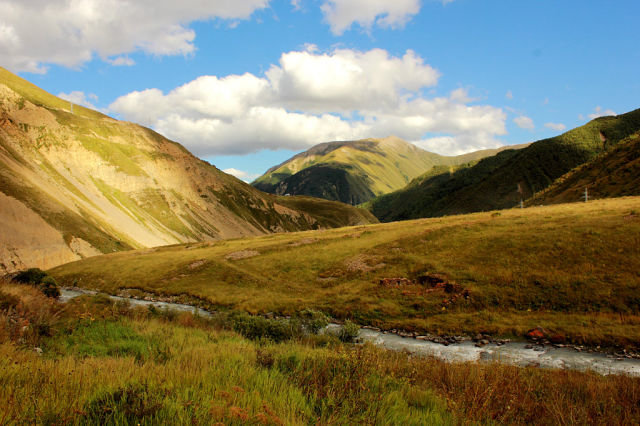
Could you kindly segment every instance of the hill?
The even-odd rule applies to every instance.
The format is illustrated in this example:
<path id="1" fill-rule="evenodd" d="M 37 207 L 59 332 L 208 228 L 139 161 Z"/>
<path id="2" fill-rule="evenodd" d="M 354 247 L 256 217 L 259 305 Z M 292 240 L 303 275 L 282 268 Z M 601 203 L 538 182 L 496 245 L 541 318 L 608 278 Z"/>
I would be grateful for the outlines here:
<path id="1" fill-rule="evenodd" d="M 322 311 L 340 319 L 352 319 L 363 325 L 449 335 L 487 333 L 498 336 L 522 338 L 528 330 L 539 326 L 573 343 L 633 347 L 640 341 L 640 275 L 640 258 L 636 255 L 640 230 L 640 196 L 596 201 L 587 203 L 530 208 L 326 230 L 273 235 L 110 254 L 63 265 L 49 271 L 59 283 L 139 297 L 152 296 L 195 303 L 214 311 L 241 310 L 253 313 L 291 315 L 308 308 Z"/>
<path id="2" fill-rule="evenodd" d="M 414 178 L 435 166 L 442 165 L 452 166 L 495 154 L 499 150 L 485 150 L 454 157 L 447 157 L 425 151 L 412 144 L 395 137 L 379 139 L 370 139 L 355 141 L 329 142 L 317 145 L 268 170 L 265 174 L 251 184 L 264 192 L 278 194 L 305 195 L 332 200 L 336 200 L 355 205 L 363 203 L 375 197 L 402 188 Z"/>
<path id="3" fill-rule="evenodd" d="M 291 200 L 266 194 L 196 158 L 183 147 L 146 128 L 131 123 L 121 122 L 95 111 L 65 101 L 0 68 L 0 231 L 0 274 L 30 266 L 48 267 L 102 253 L 161 245 L 257 235 L 274 232 L 304 230 L 371 222 L 376 220 L 366 212 L 336 203 L 321 202 L 316 204 L 321 212 L 317 217 L 313 203 L 306 201 L 304 210 L 295 208 Z"/>
<path id="4" fill-rule="evenodd" d="M 551 204 L 573 202 L 584 200 L 584 191 L 587 187 L 589 199 L 596 199 L 634 195 L 640 195 L 640 135 L 636 134 L 622 141 L 610 149 L 602 153 L 592 160 L 574 169 L 558 179 L 550 186 L 525 202 L 526 205 Z"/>
<path id="5" fill-rule="evenodd" d="M 580 127 L 553 138 L 538 141 L 520 150 L 504 150 L 496 155 L 452 169 L 436 169 L 417 179 L 405 188 L 396 192 L 382 196 L 370 202 L 367 208 L 382 221 L 402 220 L 423 217 L 432 217 L 508 208 L 513 207 L 550 185 L 557 179 L 574 168 L 591 160 L 599 154 L 614 146 L 640 129 L 640 109 L 619 116 L 598 118 Z"/>

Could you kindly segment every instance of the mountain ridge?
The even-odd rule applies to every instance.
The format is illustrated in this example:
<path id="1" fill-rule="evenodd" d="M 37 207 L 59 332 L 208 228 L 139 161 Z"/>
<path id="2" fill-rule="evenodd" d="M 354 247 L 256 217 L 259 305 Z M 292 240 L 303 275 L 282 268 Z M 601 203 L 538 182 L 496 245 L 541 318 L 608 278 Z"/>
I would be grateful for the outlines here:
<path id="1" fill-rule="evenodd" d="M 399 191 L 376 198 L 367 204 L 367 208 L 382 221 L 391 221 L 502 209 L 513 207 L 547 187 L 570 170 L 587 162 L 631 135 L 640 130 L 640 108 L 622 115 L 597 118 L 584 125 L 552 138 L 537 141 L 518 151 L 507 150 L 456 169 L 425 177 Z"/>
<path id="2" fill-rule="evenodd" d="M 444 156 L 426 151 L 395 136 L 384 138 L 372 138 L 353 141 L 337 141 L 321 143 L 271 168 L 251 184 L 257 188 L 269 193 L 298 195 L 303 194 L 357 205 L 368 201 L 373 198 L 402 188 L 414 178 L 436 166 L 446 165 L 453 166 L 495 154 L 508 147 L 478 151 L 457 156 Z M 525 145 L 512 147 L 519 148 Z"/>
<path id="3" fill-rule="evenodd" d="M 297 210 L 288 199 L 263 193 L 194 156 L 182 146 L 151 130 L 133 123 L 121 122 L 98 112 L 67 102 L 0 68 L 0 191 L 3 195 L 0 214 L 3 223 L 11 223 L 13 228 L 0 235 L 0 271 L 7 272 L 29 266 L 49 267 L 100 253 L 196 241 L 204 241 L 280 232 L 369 223 L 376 220 L 369 213 L 336 203 L 331 204 L 335 218 L 327 213 L 326 202 L 319 207 L 324 213 L 316 218 L 313 206 L 307 203 L 305 210 Z"/>

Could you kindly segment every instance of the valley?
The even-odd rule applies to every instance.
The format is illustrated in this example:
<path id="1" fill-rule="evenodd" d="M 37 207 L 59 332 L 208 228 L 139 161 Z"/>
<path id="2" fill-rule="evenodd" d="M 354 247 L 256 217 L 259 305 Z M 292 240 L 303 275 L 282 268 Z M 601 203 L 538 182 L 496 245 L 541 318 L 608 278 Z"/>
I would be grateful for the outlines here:
<path id="1" fill-rule="evenodd" d="M 110 254 L 64 265 L 49 271 L 62 284 L 112 293 L 145 294 L 195 301 L 205 308 L 291 315 L 306 308 L 321 310 L 338 319 L 350 319 L 362 325 L 444 335 L 488 333 L 494 336 L 523 339 L 529 330 L 540 327 L 570 343 L 637 349 L 640 319 L 636 296 L 640 282 L 636 253 L 640 243 L 640 198 L 630 197 L 585 203 L 498 211 L 413 221 L 192 244 Z"/>

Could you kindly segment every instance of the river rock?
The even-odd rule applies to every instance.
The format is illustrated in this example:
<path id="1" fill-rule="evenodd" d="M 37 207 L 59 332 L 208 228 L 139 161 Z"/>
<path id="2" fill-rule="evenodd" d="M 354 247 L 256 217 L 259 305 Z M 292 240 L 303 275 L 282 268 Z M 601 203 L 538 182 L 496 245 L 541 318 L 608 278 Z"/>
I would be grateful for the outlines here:
<path id="1" fill-rule="evenodd" d="M 547 333 L 546 332 L 542 327 L 537 327 L 535 328 L 530 330 L 526 333 L 526 337 L 533 340 L 540 340 L 545 338 Z"/>

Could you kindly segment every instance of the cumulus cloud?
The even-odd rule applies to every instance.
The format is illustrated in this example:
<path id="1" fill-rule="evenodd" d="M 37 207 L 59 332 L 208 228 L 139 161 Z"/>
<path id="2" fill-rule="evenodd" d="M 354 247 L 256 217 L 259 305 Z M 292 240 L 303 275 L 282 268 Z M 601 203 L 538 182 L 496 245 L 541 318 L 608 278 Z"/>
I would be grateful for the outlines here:
<path id="1" fill-rule="evenodd" d="M 532 119 L 526 116 L 522 116 L 517 117 L 513 120 L 517 126 L 523 129 L 529 130 L 533 130 L 535 127 L 534 123 Z"/>
<path id="2" fill-rule="evenodd" d="M 557 123 L 549 122 L 550 123 L 545 123 L 545 127 L 558 132 L 563 131 L 566 129 L 566 125 L 565 125 L 561 123 Z"/>
<path id="3" fill-rule="evenodd" d="M 88 108 L 95 109 L 99 109 L 92 103 L 98 101 L 98 96 L 92 93 L 86 94 L 81 91 L 73 91 L 69 93 L 64 93 L 62 92 L 57 95 L 60 98 L 68 101 L 75 104 L 84 106 Z"/>
<path id="4" fill-rule="evenodd" d="M 376 49 L 365 52 L 346 49 L 338 49 L 326 54 L 317 53 L 316 46 L 309 46 L 303 51 L 285 53 L 281 56 L 279 65 L 274 65 L 267 71 L 266 76 L 278 97 L 287 107 L 317 112 L 332 111 L 347 111 L 355 109 L 362 109 L 374 103 L 395 106 L 403 92 L 415 92 L 421 88 L 435 86 L 440 74 L 409 49 L 402 57 L 390 57 L 386 50 Z"/>
<path id="5" fill-rule="evenodd" d="M 420 0 L 326 0 L 321 6 L 325 19 L 330 26 L 333 33 L 337 35 L 341 35 L 355 23 L 366 30 L 370 30 L 374 25 L 385 28 L 396 28 L 404 26 L 410 19 L 420 11 Z"/>
<path id="6" fill-rule="evenodd" d="M 89 60 L 95 55 L 119 65 L 129 65 L 132 61 L 120 55 L 137 51 L 155 55 L 177 55 L 194 53 L 195 32 L 187 26 L 191 22 L 201 20 L 224 19 L 235 20 L 249 18 L 254 11 L 267 7 L 270 0 L 218 0 L 214 1 L 188 0 L 177 2 L 173 0 L 140 0 L 132 1 L 110 0 L 30 0 L 26 1 L 0 0 L 0 63 L 14 71 L 46 72 L 46 64 L 57 64 L 70 67 L 76 67 Z"/>
<path id="7" fill-rule="evenodd" d="M 587 115 L 588 118 L 592 120 L 600 117 L 607 116 L 613 116 L 617 115 L 613 110 L 609 109 L 603 110 L 602 106 L 597 106 L 594 110 L 594 112 L 590 114 Z"/>
<path id="8" fill-rule="evenodd" d="M 500 109 L 489 106 L 475 105 L 465 89 L 458 89 L 443 97 L 429 98 L 422 91 L 437 84 L 439 73 L 410 50 L 397 58 L 380 49 L 363 52 L 344 49 L 323 53 L 311 46 L 304 50 L 282 54 L 279 63 L 272 65 L 262 78 L 251 74 L 220 76 L 202 76 L 166 93 L 154 88 L 130 93 L 119 98 L 110 106 L 110 110 L 129 120 L 143 123 L 184 144 L 198 155 L 246 154 L 264 149 L 305 149 L 320 142 L 335 140 L 348 140 L 396 135 L 443 153 L 454 153 L 497 146 L 496 136 L 505 134 L 505 113 Z M 450 139 L 440 141 L 428 138 L 430 134 L 445 135 Z"/>

